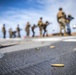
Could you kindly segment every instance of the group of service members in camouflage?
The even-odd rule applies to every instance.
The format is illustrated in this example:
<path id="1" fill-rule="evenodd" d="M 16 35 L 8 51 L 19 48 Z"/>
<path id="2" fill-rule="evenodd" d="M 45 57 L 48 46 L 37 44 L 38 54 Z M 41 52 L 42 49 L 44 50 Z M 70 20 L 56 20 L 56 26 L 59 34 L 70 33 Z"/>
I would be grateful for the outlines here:
<path id="1" fill-rule="evenodd" d="M 9 36 L 10 38 L 21 37 L 20 33 L 21 29 L 20 30 L 19 25 L 17 25 L 16 31 L 12 31 L 12 28 L 9 29 Z M 2 28 L 3 38 L 6 38 L 6 28 L 4 23 Z M 16 35 L 17 32 L 17 37 Z"/>
<path id="2" fill-rule="evenodd" d="M 40 20 L 39 20 L 37 25 L 34 24 L 31 28 L 31 26 L 29 22 L 27 22 L 25 29 L 26 33 L 26 37 L 27 35 L 29 38 L 30 30 L 30 26 L 33 34 L 32 37 L 36 36 L 35 35 L 35 31 L 34 31 L 36 27 L 39 27 L 40 35 L 41 36 L 45 36 L 45 33 L 48 37 L 47 29 L 46 29 L 49 24 L 51 24 L 47 21 L 44 23 L 43 24 L 42 18 L 41 16 Z M 44 31 L 43 33 L 42 35 L 42 31 Z"/>
<path id="3" fill-rule="evenodd" d="M 57 15 L 57 20 L 59 24 L 60 28 L 60 35 L 63 35 L 62 33 L 62 29 L 64 29 L 64 30 L 64 36 L 68 34 L 69 35 L 71 35 L 70 22 L 73 18 L 74 19 L 70 14 L 67 16 L 66 17 L 65 11 L 64 13 L 62 8 L 59 8 L 59 11 Z M 47 27 L 49 24 L 52 24 L 47 21 L 44 23 L 43 24 L 43 19 L 44 18 L 40 17 L 40 20 L 39 20 L 37 25 L 34 24 L 32 27 L 28 21 L 25 28 L 26 34 L 26 36 L 29 37 L 30 33 L 30 27 L 33 34 L 32 37 L 36 36 L 35 35 L 35 31 L 34 31 L 36 27 L 39 27 L 40 34 L 41 38 L 43 36 L 44 37 L 46 33 L 46 36 L 48 36 Z M 17 31 L 12 31 L 12 28 L 9 29 L 9 37 L 11 38 L 15 37 L 13 38 L 18 37 L 20 38 L 21 37 L 20 32 L 22 29 L 21 30 L 18 24 L 16 30 Z M 2 30 L 3 34 L 3 38 L 6 38 L 6 31 L 5 24 L 3 24 Z M 67 31 L 66 29 L 67 26 Z M 43 33 L 41 32 L 44 31 Z M 17 37 L 16 35 L 17 32 Z"/>
<path id="4" fill-rule="evenodd" d="M 66 15 L 62 8 L 59 8 L 59 11 L 57 15 L 57 20 L 59 24 L 60 28 L 60 35 L 63 35 L 62 30 L 63 28 L 64 30 L 64 36 L 68 35 L 66 34 L 71 35 L 71 31 L 70 24 L 71 20 L 75 18 L 73 17 L 69 14 L 68 16 Z M 66 29 L 67 26 L 67 31 Z"/>
<path id="5" fill-rule="evenodd" d="M 34 24 L 32 27 L 31 25 L 28 21 L 25 27 L 26 36 L 29 37 L 30 35 L 30 27 L 32 32 L 32 37 L 36 36 L 35 35 L 35 31 L 34 31 L 36 27 L 39 27 L 40 35 L 41 36 L 45 36 L 45 33 L 47 37 L 48 36 L 47 29 L 46 29 L 49 24 L 51 24 L 47 21 L 44 23 L 43 24 L 42 18 L 41 16 L 40 20 L 39 20 L 37 25 Z M 20 32 L 22 29 L 21 30 L 18 24 L 17 26 L 16 31 L 12 31 L 12 28 L 9 29 L 9 37 L 12 38 L 19 37 L 20 38 L 21 37 Z M 6 31 L 5 24 L 3 24 L 2 30 L 3 34 L 3 38 L 6 38 Z M 42 31 L 44 31 L 43 33 L 42 35 Z M 17 37 L 16 35 L 17 33 Z"/>

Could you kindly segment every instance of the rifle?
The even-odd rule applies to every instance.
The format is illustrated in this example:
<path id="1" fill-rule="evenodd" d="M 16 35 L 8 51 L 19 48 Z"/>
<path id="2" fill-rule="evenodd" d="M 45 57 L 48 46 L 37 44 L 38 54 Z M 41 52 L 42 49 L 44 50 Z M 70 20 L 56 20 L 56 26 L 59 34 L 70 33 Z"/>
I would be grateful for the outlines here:
<path id="1" fill-rule="evenodd" d="M 22 30 L 21 28 L 20 31 Z"/>
<path id="2" fill-rule="evenodd" d="M 50 22 L 46 22 L 47 25 L 53 24 Z"/>

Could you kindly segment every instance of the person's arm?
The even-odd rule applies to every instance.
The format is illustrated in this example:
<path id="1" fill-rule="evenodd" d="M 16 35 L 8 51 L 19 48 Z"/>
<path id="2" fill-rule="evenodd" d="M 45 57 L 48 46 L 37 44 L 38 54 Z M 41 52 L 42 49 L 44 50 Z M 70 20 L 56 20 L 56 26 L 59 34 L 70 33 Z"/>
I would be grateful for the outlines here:
<path id="1" fill-rule="evenodd" d="M 47 25 L 53 24 L 52 23 L 52 22 L 48 22 Z"/>
<path id="2" fill-rule="evenodd" d="M 70 21 L 74 19 L 74 17 L 70 17 Z"/>
<path id="3" fill-rule="evenodd" d="M 20 31 L 22 30 L 21 28 Z"/>
<path id="4" fill-rule="evenodd" d="M 57 13 L 57 22 L 59 22 L 59 18 Z"/>
<path id="5" fill-rule="evenodd" d="M 34 27 L 39 27 L 37 25 Z"/>
<path id="6" fill-rule="evenodd" d="M 3 31 L 3 26 L 2 28 L 2 33 Z"/>
<path id="7" fill-rule="evenodd" d="M 39 26 L 39 22 L 40 22 L 39 20 L 37 26 Z"/>
<path id="8" fill-rule="evenodd" d="M 72 17 L 70 18 L 74 19 L 74 17 Z"/>

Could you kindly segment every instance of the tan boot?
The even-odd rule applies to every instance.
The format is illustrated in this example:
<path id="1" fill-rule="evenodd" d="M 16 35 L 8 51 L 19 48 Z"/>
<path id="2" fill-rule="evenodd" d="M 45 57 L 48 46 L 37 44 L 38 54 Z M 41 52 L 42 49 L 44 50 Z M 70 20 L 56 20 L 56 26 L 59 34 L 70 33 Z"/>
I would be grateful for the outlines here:
<path id="1" fill-rule="evenodd" d="M 62 33 L 60 33 L 60 36 L 62 36 Z"/>
<path id="2" fill-rule="evenodd" d="M 64 36 L 67 36 L 66 32 L 65 34 L 64 32 Z"/>

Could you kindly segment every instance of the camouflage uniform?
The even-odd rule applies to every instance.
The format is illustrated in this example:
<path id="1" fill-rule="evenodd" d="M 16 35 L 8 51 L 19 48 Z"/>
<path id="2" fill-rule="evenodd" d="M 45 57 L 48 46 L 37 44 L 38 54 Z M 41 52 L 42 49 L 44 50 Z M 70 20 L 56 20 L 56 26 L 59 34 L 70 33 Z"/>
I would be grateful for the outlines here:
<path id="1" fill-rule="evenodd" d="M 32 37 L 36 36 L 35 35 L 35 31 L 33 30 L 38 26 L 34 25 L 31 27 L 31 29 L 33 34 Z"/>
<path id="2" fill-rule="evenodd" d="M 17 33 L 18 33 L 18 37 L 21 37 L 20 32 L 21 29 L 19 28 L 19 24 L 16 29 Z"/>
<path id="3" fill-rule="evenodd" d="M 42 36 L 42 32 L 43 26 L 42 18 L 40 18 L 40 21 L 39 19 L 38 23 L 40 34 L 40 36 Z"/>
<path id="4" fill-rule="evenodd" d="M 29 22 L 27 22 L 25 30 L 26 32 L 26 36 L 28 36 L 29 38 L 30 30 L 30 26 Z"/>
<path id="5" fill-rule="evenodd" d="M 16 38 L 16 35 L 17 31 L 12 31 L 13 38 Z"/>
<path id="6" fill-rule="evenodd" d="M 46 29 L 49 24 L 49 22 L 47 20 L 43 25 L 43 31 L 44 29 L 43 38 L 45 36 L 45 32 L 47 37 L 48 36 L 47 29 Z"/>
<path id="7" fill-rule="evenodd" d="M 10 27 L 9 32 L 9 37 L 12 38 L 12 29 Z"/>
<path id="8" fill-rule="evenodd" d="M 5 23 L 2 28 L 3 36 L 3 38 L 6 38 L 6 34 Z"/>
<path id="9" fill-rule="evenodd" d="M 60 9 L 60 10 L 57 15 L 57 20 L 60 25 L 60 36 L 62 33 L 62 29 L 64 29 L 64 35 L 66 35 L 66 21 L 65 23 L 66 16 L 64 12 L 63 12 L 61 8 Z"/>
<path id="10" fill-rule="evenodd" d="M 66 17 L 66 21 L 67 33 L 68 35 L 72 35 L 71 34 L 70 22 L 73 18 L 74 19 L 71 15 L 68 15 L 67 19 Z"/>

